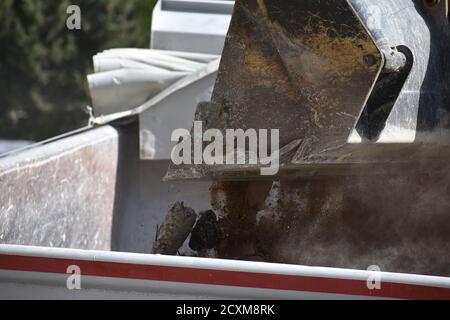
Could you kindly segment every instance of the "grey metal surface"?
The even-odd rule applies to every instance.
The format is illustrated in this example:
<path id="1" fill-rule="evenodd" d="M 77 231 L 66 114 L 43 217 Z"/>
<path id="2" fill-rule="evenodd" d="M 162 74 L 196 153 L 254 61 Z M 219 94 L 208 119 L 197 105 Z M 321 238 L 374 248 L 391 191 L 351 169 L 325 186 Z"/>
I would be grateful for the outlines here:
<path id="1" fill-rule="evenodd" d="M 118 177 L 120 192 L 117 196 L 115 210 L 115 220 L 113 232 L 113 250 L 119 251 L 149 253 L 151 249 L 156 233 L 156 226 L 162 224 L 169 205 L 177 201 L 184 201 L 185 205 L 191 207 L 197 212 L 210 208 L 209 193 L 209 184 L 204 182 L 162 182 L 170 160 L 161 160 L 145 161 L 139 160 L 139 129 L 133 126 L 123 131 L 124 140 L 121 144 L 119 165 L 121 169 Z"/>
<path id="2" fill-rule="evenodd" d="M 32 143 L 33 142 L 28 141 L 16 140 L 1 140 L 0 138 L 0 155 L 23 147 Z"/>
<path id="3" fill-rule="evenodd" d="M 111 229 L 114 204 L 118 150 L 117 132 L 109 126 L 26 151 L 19 154 L 0 159 L 0 243 L 23 244 L 33 244 L 47 246 L 75 248 L 95 248 L 105 250 L 110 248 Z"/>
<path id="4" fill-rule="evenodd" d="M 232 14 L 234 4 L 234 0 L 164 0 L 160 3 L 163 10 L 168 10 L 186 12 L 198 12 L 215 14 Z"/>
<path id="5" fill-rule="evenodd" d="M 138 128 L 136 122 L 130 127 L 116 129 L 110 126 L 105 126 L 23 151 L 0 159 L 0 244 L 16 244 L 98 250 L 116 250 L 134 252 L 150 252 L 157 225 L 162 223 L 166 211 L 169 205 L 181 198 L 196 210 L 204 210 L 209 208 L 208 185 L 203 183 L 165 183 L 161 181 L 168 166 L 168 161 L 145 162 L 139 160 Z"/>
<path id="6" fill-rule="evenodd" d="M 151 42 L 151 48 L 156 49 L 186 51 L 192 52 L 220 54 L 223 48 L 224 41 L 231 17 L 234 1 L 226 0 L 160 0 L 155 7 L 153 12 Z"/>
<path id="7" fill-rule="evenodd" d="M 446 78 L 450 71 L 450 65 L 448 57 L 450 50 L 450 30 L 446 7 L 447 1 L 438 1 L 437 5 L 431 8 L 426 5 L 427 1 L 417 0 L 350 0 L 359 13 L 372 33 L 376 35 L 381 29 L 383 33 L 381 41 L 385 46 L 394 47 L 404 46 L 410 50 L 414 58 L 411 71 L 387 117 L 385 126 L 376 141 L 382 143 L 405 143 L 436 142 L 449 144 L 450 136 L 448 132 L 448 116 L 450 91 L 448 82 Z M 357 143 L 359 139 L 350 139 Z"/>

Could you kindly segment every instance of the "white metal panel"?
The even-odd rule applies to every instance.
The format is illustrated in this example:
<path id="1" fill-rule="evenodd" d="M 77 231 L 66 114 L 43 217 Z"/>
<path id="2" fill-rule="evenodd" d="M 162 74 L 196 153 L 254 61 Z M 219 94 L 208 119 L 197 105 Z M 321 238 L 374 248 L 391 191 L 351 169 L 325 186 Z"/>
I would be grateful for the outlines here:
<path id="1" fill-rule="evenodd" d="M 151 48 L 156 49 L 173 50 L 195 52 L 221 54 L 223 47 L 225 38 L 231 19 L 231 15 L 234 1 L 204 0 L 160 0 L 155 7 L 153 13 L 151 39 Z"/>

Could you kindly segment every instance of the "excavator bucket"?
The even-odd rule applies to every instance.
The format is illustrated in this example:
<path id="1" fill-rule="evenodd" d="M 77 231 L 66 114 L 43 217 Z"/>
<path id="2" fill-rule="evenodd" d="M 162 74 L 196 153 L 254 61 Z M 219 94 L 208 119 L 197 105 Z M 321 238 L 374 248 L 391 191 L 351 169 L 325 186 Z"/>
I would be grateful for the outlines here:
<path id="1" fill-rule="evenodd" d="M 429 22 L 444 19 L 448 23 L 446 16 L 428 9 L 422 1 L 302 0 L 237 0 L 224 49 L 211 102 L 199 106 L 195 119 L 202 122 L 203 130 L 218 129 L 225 135 L 228 129 L 279 130 L 279 158 L 281 169 L 277 172 L 278 176 L 311 175 L 341 169 L 347 170 L 349 163 L 356 169 L 367 164 L 381 164 L 386 171 L 386 163 L 410 161 L 419 146 L 426 154 L 449 153 L 440 148 L 437 152 L 433 143 L 424 147 L 417 134 L 420 114 L 419 103 L 430 48 L 422 45 L 440 41 L 449 34 Z M 235 164 L 211 164 L 171 165 L 167 179 L 205 178 L 222 179 L 246 179 L 259 177 L 262 164 Z M 442 100 L 432 98 L 436 103 L 423 114 L 422 118 L 432 118 L 444 104 Z M 435 79 L 445 78 L 444 70 L 436 71 Z M 411 38 L 409 26 L 422 35 Z M 423 38 L 431 28 L 436 31 L 427 38 Z M 432 95 L 442 97 L 442 92 L 433 91 Z"/>
<path id="2" fill-rule="evenodd" d="M 446 274 L 449 261 L 434 261 L 448 252 L 449 235 L 448 208 L 450 143 L 449 82 L 445 79 L 450 72 L 448 60 L 450 30 L 447 1 L 397 0 L 237 0 L 211 102 L 199 104 L 194 125 L 194 160 L 198 160 L 199 122 L 204 130 L 215 129 L 204 134 L 205 156 L 211 149 L 213 135 L 221 142 L 219 131 L 226 140 L 223 154 L 229 156 L 227 133 L 230 129 L 247 131 L 246 164 L 216 163 L 170 165 L 167 179 L 213 179 L 210 186 L 211 206 L 217 214 L 221 239 L 215 249 L 219 256 L 231 259 L 245 257 L 267 261 L 306 265 L 359 268 L 375 267 L 379 270 L 407 270 L 415 273 Z M 262 175 L 267 162 L 251 163 L 252 130 L 279 129 L 279 169 L 275 175 Z M 272 146 L 259 145 L 260 149 L 270 150 L 276 140 L 269 139 Z"/>
<path id="3" fill-rule="evenodd" d="M 302 1 L 252 0 L 250 1 L 237 1 L 233 18 L 222 58 L 221 65 L 210 108 L 217 116 L 217 122 L 210 125 L 235 129 L 280 129 L 280 146 L 286 145 L 297 139 L 303 139 L 304 143 L 310 143 L 316 152 L 345 143 L 361 112 L 383 62 L 382 57 L 374 42 L 347 1 Z"/>

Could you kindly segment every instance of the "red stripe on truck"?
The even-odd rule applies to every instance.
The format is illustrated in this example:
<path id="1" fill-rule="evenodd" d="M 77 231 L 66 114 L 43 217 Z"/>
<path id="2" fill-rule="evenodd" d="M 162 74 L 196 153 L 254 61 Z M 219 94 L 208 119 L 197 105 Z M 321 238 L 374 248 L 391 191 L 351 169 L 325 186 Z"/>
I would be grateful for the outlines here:
<path id="1" fill-rule="evenodd" d="M 366 281 L 360 280 L 328 278 L 324 277 L 291 275 L 207 269 L 190 268 L 155 265 L 122 263 L 84 260 L 75 260 L 55 258 L 9 255 L 0 255 L 0 269 L 7 270 L 65 274 L 69 265 L 76 265 L 80 267 L 83 275 L 116 278 L 175 282 L 195 284 L 230 286 L 263 289 L 288 290 L 306 292 L 351 295 L 371 297 L 396 298 L 403 299 L 450 299 L 450 288 L 446 288 L 404 283 L 382 282 L 380 290 L 368 290 Z"/>

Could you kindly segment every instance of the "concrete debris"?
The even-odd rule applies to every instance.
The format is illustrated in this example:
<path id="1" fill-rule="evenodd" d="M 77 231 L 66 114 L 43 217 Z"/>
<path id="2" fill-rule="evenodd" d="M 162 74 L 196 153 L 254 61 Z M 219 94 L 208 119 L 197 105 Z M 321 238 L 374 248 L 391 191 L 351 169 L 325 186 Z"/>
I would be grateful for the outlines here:
<path id="1" fill-rule="evenodd" d="M 197 213 L 191 208 L 185 207 L 183 202 L 175 202 L 169 209 L 162 225 L 158 228 L 156 240 L 153 246 L 153 253 L 155 254 L 176 255 L 179 249 L 183 244 L 189 235 L 197 219 Z"/>

